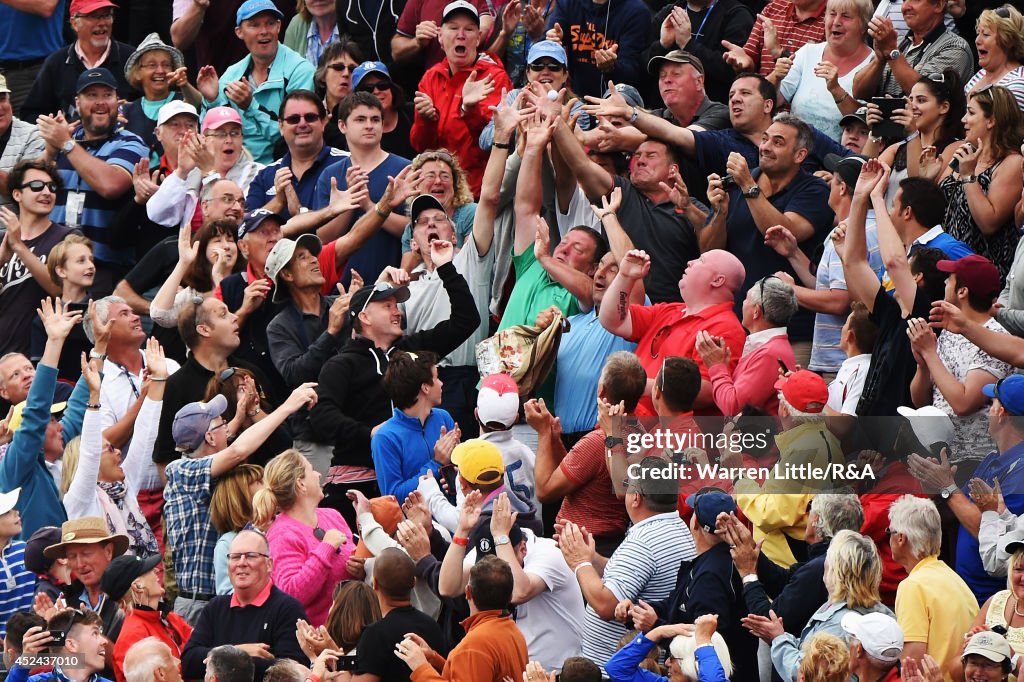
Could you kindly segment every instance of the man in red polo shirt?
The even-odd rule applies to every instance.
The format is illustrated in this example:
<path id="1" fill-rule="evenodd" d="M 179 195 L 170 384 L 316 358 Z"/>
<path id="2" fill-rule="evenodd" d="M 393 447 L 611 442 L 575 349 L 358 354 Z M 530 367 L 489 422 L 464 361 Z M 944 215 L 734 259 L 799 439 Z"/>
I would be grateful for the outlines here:
<path id="1" fill-rule="evenodd" d="M 745 270 L 741 262 L 733 255 L 723 250 L 711 250 L 688 263 L 679 282 L 680 293 L 685 303 L 663 303 L 650 306 L 627 305 L 630 293 L 637 281 L 645 277 L 651 268 L 650 256 L 643 251 L 630 250 L 623 259 L 618 273 L 605 294 L 605 301 L 615 301 L 614 305 L 602 305 L 599 315 L 602 325 L 613 334 L 638 343 L 636 353 L 648 376 L 647 389 L 637 408 L 637 415 L 652 416 L 656 414 L 651 398 L 652 385 L 666 357 L 691 357 L 699 366 L 702 378 L 700 391 L 694 404 L 694 413 L 700 415 L 720 415 L 714 403 L 708 372 L 695 348 L 696 333 L 704 329 L 711 335 L 723 338 L 731 354 L 728 364 L 731 372 L 742 353 L 746 334 L 733 310 L 733 301 L 744 280 Z"/>

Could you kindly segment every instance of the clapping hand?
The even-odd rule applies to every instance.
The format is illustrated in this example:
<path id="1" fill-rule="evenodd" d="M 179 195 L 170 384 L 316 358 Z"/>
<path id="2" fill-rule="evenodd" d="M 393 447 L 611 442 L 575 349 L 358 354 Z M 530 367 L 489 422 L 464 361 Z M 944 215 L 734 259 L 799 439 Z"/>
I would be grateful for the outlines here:
<path id="1" fill-rule="evenodd" d="M 48 339 L 63 341 L 70 333 L 74 326 L 82 321 L 82 312 L 69 310 L 59 297 L 52 299 L 48 297 L 41 301 L 41 307 L 36 311 L 43 324 Z"/>

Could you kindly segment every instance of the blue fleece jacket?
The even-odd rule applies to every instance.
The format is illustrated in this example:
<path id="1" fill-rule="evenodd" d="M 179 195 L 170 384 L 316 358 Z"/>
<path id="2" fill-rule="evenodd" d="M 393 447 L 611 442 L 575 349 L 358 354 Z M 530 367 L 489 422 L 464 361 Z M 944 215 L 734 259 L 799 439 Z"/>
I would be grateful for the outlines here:
<path id="1" fill-rule="evenodd" d="M 432 472 L 437 476 L 441 466 L 434 458 L 434 447 L 439 438 L 442 425 L 450 432 L 454 427 L 454 421 L 447 411 L 437 408 L 432 409 L 424 424 L 396 408 L 391 419 L 384 423 L 373 437 L 371 443 L 371 453 L 377 476 L 378 485 L 383 495 L 394 495 L 400 502 L 417 487 L 419 476 Z"/>
<path id="2" fill-rule="evenodd" d="M 0 462 L 0 490 L 9 491 L 20 486 L 21 491 L 16 507 L 21 515 L 23 528 L 22 537 L 26 538 L 43 526 L 60 526 L 67 518 L 57 487 L 45 463 L 43 449 L 57 377 L 57 369 L 39 363 L 28 394 L 20 425 Z M 80 434 L 88 395 L 88 387 L 83 377 L 77 384 L 69 400 L 61 423 L 64 443 L 68 442 Z"/>
<path id="3" fill-rule="evenodd" d="M 225 96 L 224 89 L 229 82 L 250 78 L 252 70 L 251 54 L 227 68 L 220 79 L 217 99 L 211 102 L 204 98 L 203 105 L 204 111 L 216 106 L 230 106 L 238 110 L 242 118 L 244 147 L 253 155 L 256 162 L 265 165 L 274 161 L 273 147 L 280 137 L 280 132 L 277 119 L 281 104 L 286 94 L 299 89 L 314 90 L 313 78 L 315 71 L 313 65 L 300 55 L 284 45 L 279 43 L 277 55 L 271 66 L 268 79 L 258 86 L 253 86 L 253 94 L 249 107 L 244 110 Z"/>

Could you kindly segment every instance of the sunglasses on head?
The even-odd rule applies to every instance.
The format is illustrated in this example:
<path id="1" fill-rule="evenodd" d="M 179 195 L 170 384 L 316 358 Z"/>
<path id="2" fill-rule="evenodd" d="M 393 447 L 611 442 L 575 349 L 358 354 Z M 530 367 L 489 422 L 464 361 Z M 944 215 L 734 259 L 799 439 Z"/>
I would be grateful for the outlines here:
<path id="1" fill-rule="evenodd" d="M 228 367 L 219 374 L 218 379 L 221 383 L 227 382 L 229 380 L 235 375 L 237 371 L 237 367 Z"/>
<path id="2" fill-rule="evenodd" d="M 1012 16 L 1009 8 L 1005 7 L 1000 7 L 994 10 L 994 13 L 999 17 L 1003 19 L 1008 19 Z"/>
<path id="3" fill-rule="evenodd" d="M 20 189 L 29 189 L 34 192 L 41 192 L 44 188 L 48 189 L 51 193 L 57 193 L 58 187 L 56 183 L 52 181 L 47 181 L 36 180 L 21 184 Z"/>
<path id="4" fill-rule="evenodd" d="M 390 91 L 394 85 L 389 81 L 378 81 L 378 82 L 363 84 L 359 89 L 366 92 L 375 91 L 383 92 Z"/>
<path id="5" fill-rule="evenodd" d="M 284 117 L 283 120 L 290 125 L 296 125 L 303 121 L 307 123 L 314 123 L 321 120 L 320 114 L 308 112 L 304 114 L 294 114 Z"/>
<path id="6" fill-rule="evenodd" d="M 564 70 L 565 66 L 556 62 L 534 62 L 529 65 L 530 70 L 534 72 L 540 72 L 546 69 L 553 72 L 560 72 Z"/>

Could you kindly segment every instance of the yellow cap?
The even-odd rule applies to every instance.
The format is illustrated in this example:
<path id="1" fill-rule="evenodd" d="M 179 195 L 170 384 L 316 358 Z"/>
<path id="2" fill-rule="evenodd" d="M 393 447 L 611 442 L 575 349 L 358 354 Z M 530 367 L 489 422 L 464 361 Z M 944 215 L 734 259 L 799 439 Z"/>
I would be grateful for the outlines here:
<path id="1" fill-rule="evenodd" d="M 490 442 L 480 439 L 470 439 L 460 444 L 453 450 L 451 458 L 452 463 L 458 466 L 460 475 L 469 483 L 486 485 L 495 483 L 504 475 L 505 467 L 500 450 Z"/>
<path id="2" fill-rule="evenodd" d="M 22 421 L 22 414 L 27 401 L 22 401 L 13 408 L 13 413 L 8 426 L 9 430 L 13 432 L 17 430 L 20 426 Z M 64 411 L 67 405 L 67 401 L 56 403 L 51 406 L 51 414 L 58 414 Z"/>

